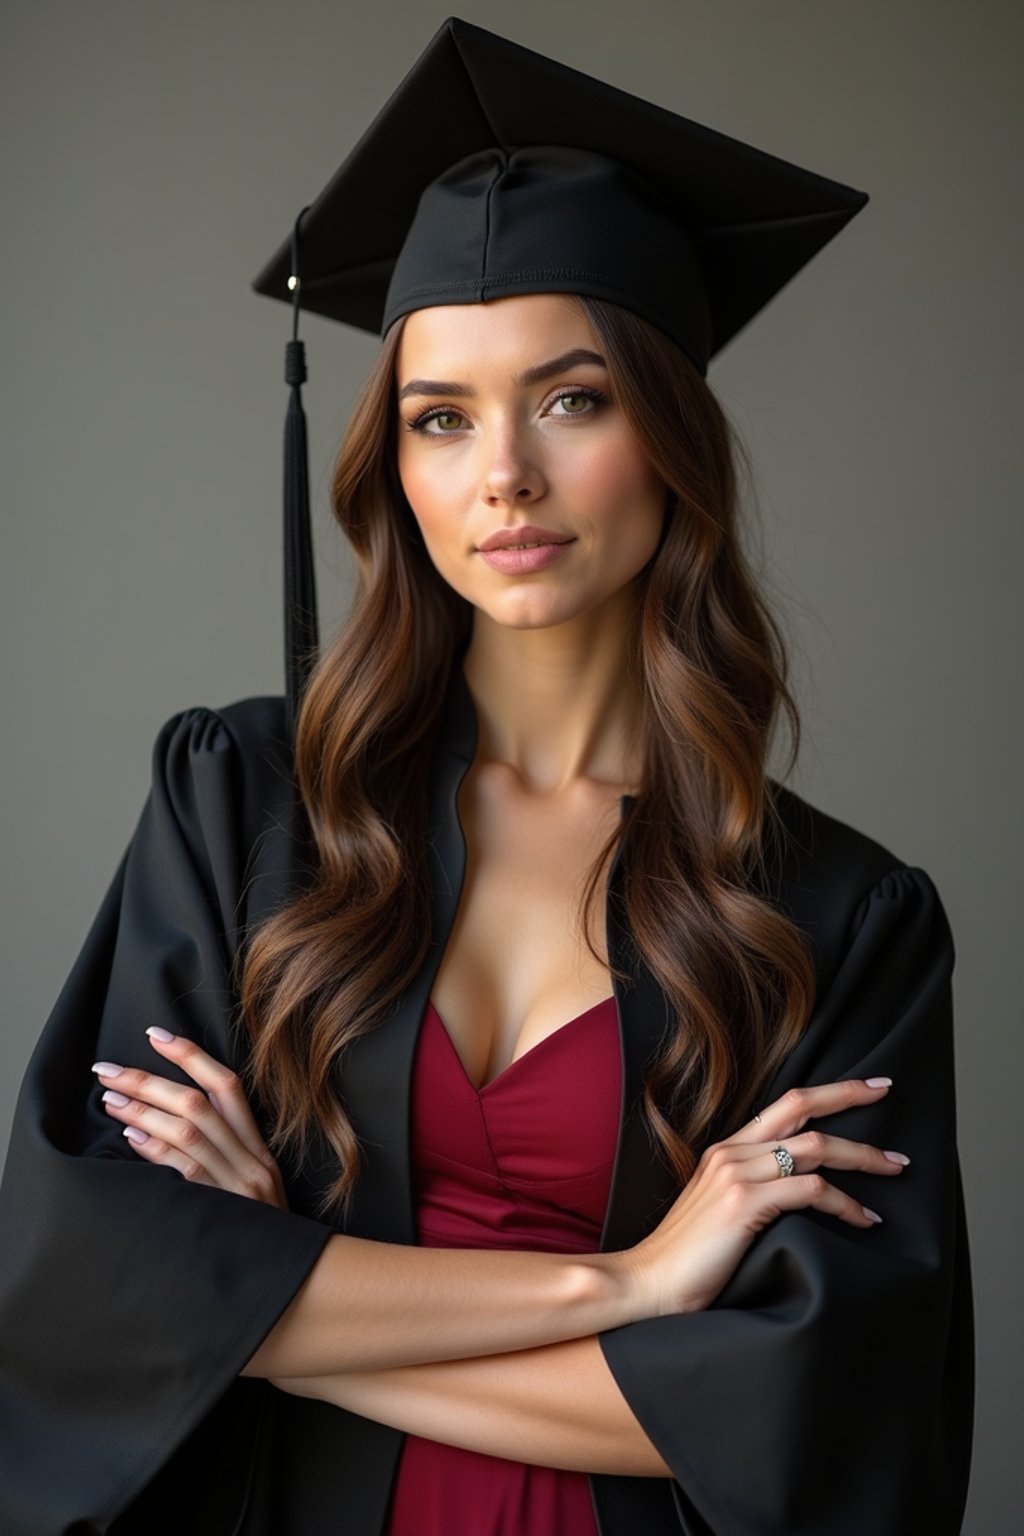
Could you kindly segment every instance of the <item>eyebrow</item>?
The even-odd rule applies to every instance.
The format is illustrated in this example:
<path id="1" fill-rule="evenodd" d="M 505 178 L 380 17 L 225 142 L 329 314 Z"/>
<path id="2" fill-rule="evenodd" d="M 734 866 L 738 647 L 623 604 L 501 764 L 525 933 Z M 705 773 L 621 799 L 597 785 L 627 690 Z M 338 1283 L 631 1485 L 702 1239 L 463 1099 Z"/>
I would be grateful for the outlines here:
<path id="1" fill-rule="evenodd" d="M 606 367 L 605 359 L 598 353 L 586 348 L 575 348 L 549 361 L 535 365 L 512 377 L 516 387 L 529 387 L 568 369 L 584 364 L 591 364 Z M 468 397 L 476 392 L 467 385 L 444 380 L 412 379 L 401 388 L 398 398 L 401 400 L 414 395 L 442 395 Z"/>

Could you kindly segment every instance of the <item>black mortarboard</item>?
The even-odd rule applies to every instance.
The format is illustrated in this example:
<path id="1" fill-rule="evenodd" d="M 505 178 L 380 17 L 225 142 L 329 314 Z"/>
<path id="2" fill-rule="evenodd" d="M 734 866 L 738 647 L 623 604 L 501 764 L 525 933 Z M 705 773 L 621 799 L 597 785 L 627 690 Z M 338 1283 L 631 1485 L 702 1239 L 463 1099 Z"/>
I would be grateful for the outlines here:
<path id="1" fill-rule="evenodd" d="M 294 332 L 287 350 L 286 379 L 292 386 L 285 441 L 285 580 L 286 680 L 289 717 L 292 722 L 318 646 L 303 414 L 298 390 L 306 372 L 297 327 L 300 307 L 381 335 L 402 314 L 423 307 L 534 292 L 572 292 L 613 300 L 651 321 L 676 341 L 700 370 L 866 204 L 868 195 L 717 132 L 453 16 L 447 18 L 315 202 L 302 210 L 289 237 L 252 283 L 256 292 L 294 303 Z"/>

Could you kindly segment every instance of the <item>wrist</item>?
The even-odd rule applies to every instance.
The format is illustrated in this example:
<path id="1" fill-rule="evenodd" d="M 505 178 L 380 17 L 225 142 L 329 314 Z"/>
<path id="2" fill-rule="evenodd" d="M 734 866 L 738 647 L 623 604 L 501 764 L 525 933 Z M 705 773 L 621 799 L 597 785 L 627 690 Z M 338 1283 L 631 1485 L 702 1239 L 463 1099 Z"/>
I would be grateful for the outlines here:
<path id="1" fill-rule="evenodd" d="M 608 1255 L 614 1262 L 614 1267 L 624 1295 L 630 1322 L 662 1317 L 674 1311 L 692 1310 L 668 1299 L 658 1282 L 651 1256 L 642 1243 Z"/>
<path id="2" fill-rule="evenodd" d="M 594 1333 L 644 1319 L 654 1314 L 638 1268 L 632 1261 L 632 1249 L 579 1256 L 574 1266 L 574 1284 L 578 1300 L 593 1313 L 594 1322 L 589 1331 Z"/>

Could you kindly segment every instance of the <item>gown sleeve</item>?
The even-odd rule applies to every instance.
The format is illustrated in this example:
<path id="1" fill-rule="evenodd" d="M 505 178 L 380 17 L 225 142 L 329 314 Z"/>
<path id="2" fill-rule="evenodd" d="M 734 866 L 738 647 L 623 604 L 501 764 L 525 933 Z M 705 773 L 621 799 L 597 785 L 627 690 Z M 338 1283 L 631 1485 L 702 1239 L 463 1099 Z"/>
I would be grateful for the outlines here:
<path id="1" fill-rule="evenodd" d="M 973 1423 L 974 1345 L 971 1275 L 956 1131 L 951 978 L 955 954 L 949 924 L 933 880 L 920 868 L 903 865 L 884 875 L 857 903 L 837 968 L 802 1038 L 762 1098 L 767 1105 L 789 1088 L 852 1077 L 889 1076 L 894 1084 L 878 1103 L 811 1120 L 808 1127 L 906 1153 L 911 1163 L 893 1179 L 856 1170 L 820 1169 L 829 1182 L 881 1214 L 884 1222 L 866 1230 L 810 1208 L 783 1214 L 757 1236 L 726 1286 L 705 1311 L 639 1321 L 599 1335 L 604 1358 L 635 1415 L 673 1472 L 672 1492 L 681 1530 L 691 1536 L 957 1536 L 966 1499 Z"/>
<path id="2" fill-rule="evenodd" d="M 143 1162 L 104 1110 L 91 1064 L 101 1058 L 192 1082 L 150 1048 L 144 1029 L 153 1023 L 189 1036 L 214 1055 L 239 1068 L 229 967 L 246 841 L 243 808 L 252 797 L 238 747 L 215 711 L 192 708 L 164 723 L 154 744 L 152 783 L 137 825 L 28 1064 L 20 1089 L 0 1195 L 0 1527 L 7 1536 L 61 1536 L 65 1533 L 195 1529 L 188 1511 L 198 1489 L 191 1476 L 165 1478 L 145 1517 L 117 1519 L 175 1453 L 179 1472 L 216 1471 L 216 1510 L 204 1504 L 204 1533 L 233 1532 L 245 1490 L 256 1426 L 270 1383 L 238 1374 L 305 1280 L 333 1229 L 326 1224 L 224 1190 L 188 1183 L 176 1170 Z"/>

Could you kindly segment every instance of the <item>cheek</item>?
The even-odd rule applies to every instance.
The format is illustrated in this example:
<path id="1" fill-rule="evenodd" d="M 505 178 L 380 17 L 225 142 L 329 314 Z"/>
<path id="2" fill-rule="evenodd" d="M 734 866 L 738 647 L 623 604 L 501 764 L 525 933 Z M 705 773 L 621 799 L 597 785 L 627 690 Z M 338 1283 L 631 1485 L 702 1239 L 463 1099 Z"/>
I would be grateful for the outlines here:
<path id="1" fill-rule="evenodd" d="M 445 581 L 464 596 L 471 596 L 465 588 L 466 577 L 464 541 L 460 536 L 464 524 L 460 511 L 462 503 L 461 493 L 450 472 L 443 473 L 437 461 L 446 456 L 442 450 L 435 455 L 425 452 L 398 456 L 398 472 L 401 485 L 424 542 L 428 558 Z"/>
<path id="2" fill-rule="evenodd" d="M 428 543 L 435 537 L 443 537 L 446 531 L 451 532 L 452 510 L 458 503 L 458 490 L 449 468 L 445 474 L 444 466 L 437 462 L 443 454 L 432 456 L 429 452 L 404 454 L 400 452 L 398 458 L 398 471 L 402 488 L 425 539 Z"/>
<path id="3" fill-rule="evenodd" d="M 591 452 L 567 460 L 565 472 L 572 477 L 578 489 L 604 502 L 635 492 L 647 480 L 643 463 L 630 448 L 625 448 L 613 438 L 604 444 L 596 443 Z"/>
<path id="4" fill-rule="evenodd" d="M 400 451 L 397 459 L 400 482 L 407 499 L 417 515 L 421 505 L 429 499 L 430 478 L 417 463 L 415 458 Z"/>
<path id="5" fill-rule="evenodd" d="M 438 521 L 444 499 L 439 493 L 435 477 L 421 466 L 399 456 L 398 475 L 408 503 L 424 536 L 425 541 L 429 542 Z"/>
<path id="6" fill-rule="evenodd" d="M 593 453 L 581 458 L 572 469 L 573 501 L 586 514 L 598 535 L 614 531 L 617 545 L 624 554 L 653 547 L 660 535 L 664 513 L 665 492 L 659 477 L 631 440 L 626 444 L 616 440 L 597 447 Z"/>

